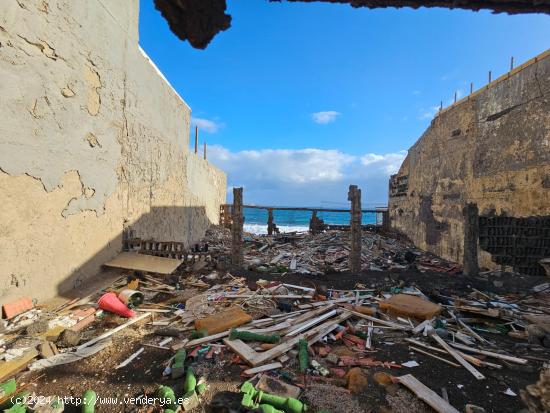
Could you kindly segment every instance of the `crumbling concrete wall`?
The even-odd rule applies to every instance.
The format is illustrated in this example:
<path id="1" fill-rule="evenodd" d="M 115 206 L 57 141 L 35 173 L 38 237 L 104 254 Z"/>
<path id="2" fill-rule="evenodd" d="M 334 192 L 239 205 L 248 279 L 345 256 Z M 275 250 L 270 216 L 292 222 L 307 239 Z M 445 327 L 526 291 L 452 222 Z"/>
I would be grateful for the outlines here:
<path id="1" fill-rule="evenodd" d="M 448 259 L 461 262 L 463 257 L 464 240 L 463 207 L 468 203 L 477 203 L 480 216 L 503 215 L 517 217 L 550 216 L 550 51 L 540 55 L 437 115 L 421 138 L 412 146 L 398 173 L 391 177 L 389 207 L 392 227 L 407 235 L 418 246 Z M 480 265 L 492 268 L 496 265 L 487 252 L 480 252 Z"/>
<path id="2" fill-rule="evenodd" d="M 203 235 L 207 226 L 218 221 L 219 205 L 225 202 L 226 178 L 224 173 L 188 151 L 190 110 L 138 45 L 139 0 L 5 0 L 0 3 L 0 182 L 0 301 L 24 293 L 40 299 L 78 287 L 84 279 L 96 273 L 100 265 L 120 251 L 123 231 L 131 231 L 137 237 L 193 243 Z"/>

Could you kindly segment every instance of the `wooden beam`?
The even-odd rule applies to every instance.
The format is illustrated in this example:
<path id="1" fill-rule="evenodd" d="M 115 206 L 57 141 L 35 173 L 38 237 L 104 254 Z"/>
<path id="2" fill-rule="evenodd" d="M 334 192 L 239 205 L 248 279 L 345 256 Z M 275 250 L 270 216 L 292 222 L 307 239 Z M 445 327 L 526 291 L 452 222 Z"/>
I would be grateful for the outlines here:
<path id="1" fill-rule="evenodd" d="M 97 337 L 82 344 L 77 347 L 77 350 L 90 346 L 104 339 L 109 337 L 119 331 L 141 320 L 151 316 L 150 312 L 131 318 L 130 320 L 123 324 Z"/>
<path id="2" fill-rule="evenodd" d="M 413 346 L 409 346 L 409 349 L 431 357 L 437 359 L 446 363 L 454 367 L 460 367 L 460 365 L 443 358 L 427 352 L 423 350 Z"/>
<path id="3" fill-rule="evenodd" d="M 29 364 L 31 360 L 38 356 L 39 352 L 33 348 L 23 354 L 22 356 L 0 364 L 0 382 L 7 378 L 13 375 L 19 371 L 25 368 Z"/>
<path id="4" fill-rule="evenodd" d="M 260 365 L 280 356 L 296 346 L 300 339 L 307 339 L 318 334 L 319 332 L 324 331 L 333 324 L 338 324 L 352 316 L 350 312 L 346 311 L 339 316 L 309 330 L 280 344 L 275 347 L 264 352 L 259 353 L 240 340 L 234 340 L 224 339 L 224 343 L 253 367 Z"/>
<path id="5" fill-rule="evenodd" d="M 432 333 L 430 336 L 444 349 L 475 377 L 476 379 L 481 380 L 485 379 L 485 376 L 476 369 L 447 344 L 444 340 L 435 333 Z"/>
<path id="6" fill-rule="evenodd" d="M 253 375 L 262 372 L 269 371 L 275 369 L 281 368 L 284 366 L 279 362 L 274 362 L 276 363 L 272 363 L 245 370 L 243 374 L 249 375 Z"/>
<path id="7" fill-rule="evenodd" d="M 511 356 L 484 350 L 474 348 L 464 345 L 457 343 L 449 343 L 449 345 L 458 349 L 474 353 L 485 355 L 491 357 L 500 359 L 512 362 L 518 364 L 524 365 L 528 363 L 528 359 L 519 358 Z"/>
<path id="8" fill-rule="evenodd" d="M 418 380 L 411 374 L 408 374 L 403 376 L 397 377 L 398 382 L 405 386 L 415 394 L 418 398 L 422 400 L 434 409 L 437 413 L 461 413 L 448 403 L 436 393 Z"/>
<path id="9" fill-rule="evenodd" d="M 379 324 L 397 329 L 406 330 L 411 330 L 410 326 L 407 326 L 383 320 L 354 311 L 350 311 L 350 313 L 354 316 L 368 320 Z"/>
<path id="10" fill-rule="evenodd" d="M 311 320 L 291 331 L 286 334 L 286 336 L 293 336 L 328 318 L 334 316 L 332 315 L 336 315 L 336 310 L 332 310 L 327 313 L 315 318 Z"/>

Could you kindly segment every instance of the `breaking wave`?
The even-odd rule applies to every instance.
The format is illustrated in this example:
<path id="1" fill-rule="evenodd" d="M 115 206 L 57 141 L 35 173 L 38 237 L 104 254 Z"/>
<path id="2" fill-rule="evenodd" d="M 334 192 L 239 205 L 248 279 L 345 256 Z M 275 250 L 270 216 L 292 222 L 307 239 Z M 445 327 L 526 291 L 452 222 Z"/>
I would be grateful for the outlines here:
<path id="1" fill-rule="evenodd" d="M 257 234 L 267 234 L 267 225 L 259 224 L 243 224 L 243 230 L 250 233 Z M 307 226 L 297 226 L 277 225 L 281 233 L 296 232 L 307 232 L 310 228 Z"/>

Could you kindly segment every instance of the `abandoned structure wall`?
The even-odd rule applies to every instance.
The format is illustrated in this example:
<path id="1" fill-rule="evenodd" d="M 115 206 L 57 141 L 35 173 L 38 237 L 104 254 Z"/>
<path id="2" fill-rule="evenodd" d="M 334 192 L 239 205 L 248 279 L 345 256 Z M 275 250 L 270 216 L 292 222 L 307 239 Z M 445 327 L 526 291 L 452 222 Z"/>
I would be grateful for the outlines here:
<path id="1" fill-rule="evenodd" d="M 190 109 L 140 48 L 138 42 L 139 0 L 5 0 L 0 3 L 0 197 L 2 204 L 0 211 L 0 301 L 24 294 L 40 299 L 78 287 L 84 279 L 96 273 L 100 265 L 120 251 L 123 233 L 149 239 L 180 241 L 190 245 L 202 236 L 207 226 L 218 221 L 219 205 L 225 202 L 226 178 L 224 173 L 189 151 Z"/>
<path id="2" fill-rule="evenodd" d="M 550 52 L 549 50 L 439 113 L 422 136 L 411 148 L 398 173 L 390 178 L 389 211 L 393 228 L 405 234 L 418 246 L 450 260 L 462 262 L 464 242 L 463 208 L 468 202 L 477 204 L 480 216 L 502 215 L 512 217 L 550 216 Z M 479 265 L 491 268 L 495 267 L 494 257 L 480 250 Z M 550 235 L 539 242 L 550 247 Z"/>

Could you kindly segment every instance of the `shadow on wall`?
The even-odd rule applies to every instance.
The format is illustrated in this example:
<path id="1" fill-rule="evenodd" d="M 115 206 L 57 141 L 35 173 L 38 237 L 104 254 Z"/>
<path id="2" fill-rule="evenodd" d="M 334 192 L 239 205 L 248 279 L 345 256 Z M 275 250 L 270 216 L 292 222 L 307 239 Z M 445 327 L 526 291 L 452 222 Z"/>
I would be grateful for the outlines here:
<path id="1" fill-rule="evenodd" d="M 83 288 L 89 284 L 99 283 L 106 278 L 107 272 L 102 270 L 102 265 L 122 251 L 123 239 L 127 238 L 127 234 L 147 240 L 184 242 L 185 247 L 188 248 L 201 239 L 207 228 L 214 224 L 207 216 L 205 207 L 201 206 L 191 207 L 153 207 L 150 212 L 144 214 L 130 225 L 126 225 L 122 232 L 112 239 L 91 257 L 57 285 L 57 295 L 68 298 L 82 297 Z"/>

